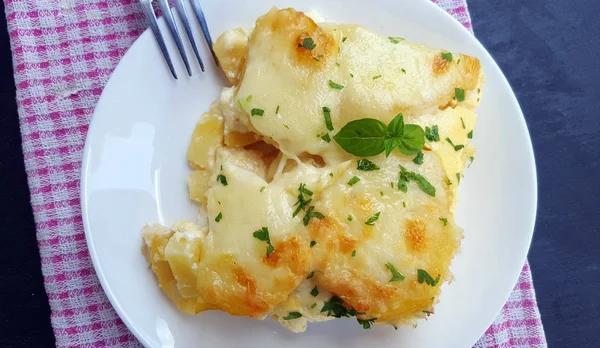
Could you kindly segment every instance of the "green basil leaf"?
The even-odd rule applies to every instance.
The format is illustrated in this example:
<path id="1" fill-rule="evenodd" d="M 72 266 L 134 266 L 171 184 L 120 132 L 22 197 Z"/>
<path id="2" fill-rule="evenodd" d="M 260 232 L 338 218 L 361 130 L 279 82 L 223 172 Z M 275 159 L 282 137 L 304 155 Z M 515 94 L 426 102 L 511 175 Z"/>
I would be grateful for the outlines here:
<path id="1" fill-rule="evenodd" d="M 384 142 L 384 138 L 386 134 L 386 125 L 382 122 L 378 120 L 370 118 L 366 118 L 352 121 L 345 125 L 333 138 L 346 152 L 356 156 L 375 156 L 383 152 L 386 147 Z"/>
<path id="2" fill-rule="evenodd" d="M 417 125 L 410 124 L 404 126 L 404 132 L 399 146 L 398 147 L 400 151 L 404 154 L 409 155 L 415 155 L 420 152 L 424 145 L 425 133 L 421 127 Z"/>
<path id="3" fill-rule="evenodd" d="M 384 140 L 385 152 L 386 157 L 388 157 L 391 152 L 400 144 L 400 140 L 396 138 L 387 138 Z"/>
<path id="4" fill-rule="evenodd" d="M 391 138 L 402 137 L 404 133 L 404 129 L 405 127 L 402 113 L 400 113 L 396 116 L 395 116 L 389 124 L 387 128 L 386 134 Z"/>

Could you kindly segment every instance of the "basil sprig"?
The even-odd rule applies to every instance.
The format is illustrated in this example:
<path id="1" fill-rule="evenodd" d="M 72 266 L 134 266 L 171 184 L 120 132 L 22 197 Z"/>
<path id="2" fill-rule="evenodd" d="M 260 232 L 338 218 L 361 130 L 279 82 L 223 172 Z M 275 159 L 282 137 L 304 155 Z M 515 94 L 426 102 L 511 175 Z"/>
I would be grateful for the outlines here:
<path id="1" fill-rule="evenodd" d="M 403 116 L 400 112 L 387 126 L 382 122 L 376 119 L 366 118 L 352 121 L 346 124 L 334 137 L 335 141 L 347 152 L 356 156 L 375 156 L 385 151 L 387 157 L 394 149 L 398 148 L 401 153 L 408 155 L 415 155 L 419 153 L 424 145 L 425 139 L 425 133 L 420 126 L 412 124 L 404 124 Z"/>

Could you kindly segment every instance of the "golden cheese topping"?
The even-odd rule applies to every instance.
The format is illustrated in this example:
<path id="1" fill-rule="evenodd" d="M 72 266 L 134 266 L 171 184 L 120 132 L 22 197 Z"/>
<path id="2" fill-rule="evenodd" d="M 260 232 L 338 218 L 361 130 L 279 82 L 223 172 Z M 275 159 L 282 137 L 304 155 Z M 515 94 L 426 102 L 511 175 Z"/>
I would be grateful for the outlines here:
<path id="1" fill-rule="evenodd" d="M 143 228 L 144 251 L 163 291 L 187 314 L 215 308 L 236 315 L 261 319 L 270 315 L 294 332 L 305 331 L 306 323 L 355 316 L 366 329 L 375 322 L 400 326 L 430 315 L 439 298 L 441 285 L 452 278 L 448 268 L 461 243 L 462 231 L 455 223 L 453 215 L 457 189 L 468 159 L 473 157 L 472 139 L 483 76 L 478 59 L 383 36 L 357 25 L 316 24 L 311 18 L 292 9 L 274 9 L 258 19 L 251 33 L 238 28 L 225 33 L 215 42 L 215 50 L 232 87 L 224 88 L 221 98 L 197 123 L 186 156 L 193 170 L 188 179 L 190 198 L 200 204 L 201 224 L 180 221 L 170 228 L 154 225 Z M 400 113 L 406 124 L 418 125 L 425 130 L 426 142 L 418 155 L 406 155 L 395 149 L 389 156 L 357 157 L 347 153 L 333 138 L 348 122 L 369 118 L 388 123 Z M 369 169 L 358 164 L 368 159 Z"/>

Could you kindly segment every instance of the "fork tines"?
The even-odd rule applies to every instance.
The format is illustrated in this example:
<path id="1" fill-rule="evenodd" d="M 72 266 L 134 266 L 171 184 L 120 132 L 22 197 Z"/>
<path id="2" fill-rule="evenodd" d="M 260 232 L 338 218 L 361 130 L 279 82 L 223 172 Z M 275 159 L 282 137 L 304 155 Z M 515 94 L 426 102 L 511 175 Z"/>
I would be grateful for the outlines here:
<path id="1" fill-rule="evenodd" d="M 177 79 L 177 75 L 163 37 L 159 27 L 152 3 L 153 0 L 140 0 L 141 5 L 150 27 L 156 39 L 160 49 L 174 78 Z M 192 76 L 190 65 L 179 31 L 175 22 L 175 18 L 167 0 L 156 0 L 157 3 L 177 47 L 189 76 Z M 194 38 L 190 22 L 188 18 L 184 0 L 174 0 L 174 4 L 192 48 L 202 70 L 205 71 L 205 67 Z M 201 6 L 199 0 L 191 0 L 192 8 L 199 23 L 208 46 L 215 62 L 218 67 L 218 61 L 213 49 L 213 44 L 203 11 Z"/>

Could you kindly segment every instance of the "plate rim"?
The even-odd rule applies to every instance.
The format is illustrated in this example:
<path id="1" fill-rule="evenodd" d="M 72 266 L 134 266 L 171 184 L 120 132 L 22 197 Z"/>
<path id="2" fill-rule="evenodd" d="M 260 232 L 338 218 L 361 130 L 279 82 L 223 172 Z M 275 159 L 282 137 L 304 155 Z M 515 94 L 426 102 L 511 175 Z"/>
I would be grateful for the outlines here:
<path id="1" fill-rule="evenodd" d="M 124 311 L 111 289 L 99 263 L 99 258 L 95 248 L 89 223 L 87 202 L 88 198 L 87 193 L 88 168 L 91 151 L 89 136 L 95 128 L 97 117 L 97 108 L 106 97 L 106 90 L 115 77 L 123 67 L 123 58 L 132 50 L 141 44 L 148 36 L 153 35 L 150 28 L 146 28 L 132 44 L 121 58 L 107 81 L 95 106 L 87 131 L 80 174 L 80 196 L 81 212 L 86 243 L 93 266 L 103 291 L 116 313 L 127 328 L 144 347 L 152 347 L 152 345 L 133 323 L 131 319 Z M 493 57 L 473 33 L 455 18 L 431 0 L 412 0 L 424 3 L 432 11 L 448 18 L 464 32 L 471 36 L 475 43 L 493 64 L 492 67 L 501 78 L 501 82 L 507 90 L 511 91 L 518 115 L 518 120 L 526 131 L 524 135 L 528 144 L 527 155 L 532 159 L 527 163 L 532 174 L 529 178 L 532 198 L 532 213 L 529 217 L 526 228 L 528 232 L 527 243 L 523 243 L 517 254 L 521 264 L 525 265 L 535 230 L 535 224 L 537 220 L 538 200 L 538 190 L 537 169 L 534 150 L 529 128 L 521 107 L 516 95 L 508 80 Z M 483 336 L 498 315 L 509 298 L 515 286 L 522 271 L 523 267 L 511 270 L 512 287 L 504 293 L 502 305 L 494 311 L 495 315 L 486 327 L 471 345 L 475 344 L 479 338 Z M 164 20 L 161 16 L 158 21 L 164 25 Z"/>

